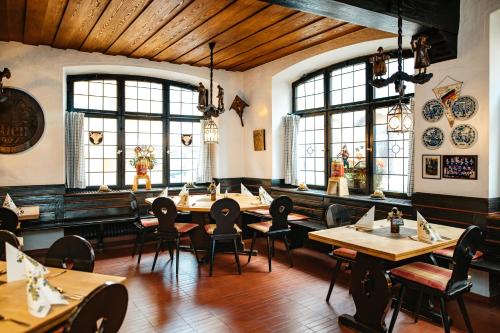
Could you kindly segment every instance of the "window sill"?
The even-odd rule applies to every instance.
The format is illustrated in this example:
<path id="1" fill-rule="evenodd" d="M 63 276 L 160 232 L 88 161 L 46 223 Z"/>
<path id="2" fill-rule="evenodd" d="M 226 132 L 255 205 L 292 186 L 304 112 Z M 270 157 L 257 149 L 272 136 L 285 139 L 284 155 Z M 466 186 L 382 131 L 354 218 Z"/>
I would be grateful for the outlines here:
<path id="1" fill-rule="evenodd" d="M 369 198 L 371 197 L 367 195 L 351 194 L 347 196 L 340 196 L 327 194 L 325 190 L 311 189 L 304 191 L 300 191 L 293 187 L 271 187 L 271 190 L 283 191 L 300 195 L 309 195 L 321 197 L 331 198 L 335 198 L 341 201 L 354 201 L 371 203 L 376 204 L 392 205 L 403 206 L 411 207 L 411 199 L 395 198 L 386 197 L 386 198 L 382 200 Z"/>

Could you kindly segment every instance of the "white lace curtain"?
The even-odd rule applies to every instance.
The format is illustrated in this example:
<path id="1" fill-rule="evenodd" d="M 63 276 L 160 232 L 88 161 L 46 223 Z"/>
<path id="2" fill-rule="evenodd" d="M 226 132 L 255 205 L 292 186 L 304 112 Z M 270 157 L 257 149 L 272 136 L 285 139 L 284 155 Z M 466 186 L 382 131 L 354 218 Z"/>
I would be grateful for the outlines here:
<path id="1" fill-rule="evenodd" d="M 199 159 L 197 171 L 196 182 L 199 183 L 207 183 L 212 181 L 214 173 L 215 157 L 215 149 L 214 144 L 210 144 L 204 143 L 204 129 L 205 121 L 203 118 L 200 122 L 201 133 L 200 138 L 200 146 Z"/>
<path id="2" fill-rule="evenodd" d="M 284 133 L 285 131 L 284 140 L 284 180 L 286 184 L 298 185 L 298 148 L 297 144 L 298 136 L 298 132 L 300 117 L 297 115 L 286 115 L 284 118 Z"/>
<path id="3" fill-rule="evenodd" d="M 86 188 L 86 183 L 84 157 L 84 140 L 83 136 L 84 130 L 84 114 L 76 112 L 65 112 L 65 140 L 66 152 L 65 156 L 66 176 L 66 188 Z"/>

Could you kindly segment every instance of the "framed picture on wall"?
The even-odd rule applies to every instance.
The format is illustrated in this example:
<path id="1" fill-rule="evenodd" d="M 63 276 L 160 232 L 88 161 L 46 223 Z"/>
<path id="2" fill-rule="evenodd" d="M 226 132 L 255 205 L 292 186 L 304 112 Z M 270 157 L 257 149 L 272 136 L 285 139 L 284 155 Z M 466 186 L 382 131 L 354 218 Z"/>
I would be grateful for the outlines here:
<path id="1" fill-rule="evenodd" d="M 456 179 L 464 179 L 475 180 L 477 179 L 478 161 L 478 155 L 442 155 L 442 172 L 443 178 Z"/>
<path id="2" fill-rule="evenodd" d="M 429 179 L 441 179 L 441 155 L 422 155 L 422 178 Z"/>

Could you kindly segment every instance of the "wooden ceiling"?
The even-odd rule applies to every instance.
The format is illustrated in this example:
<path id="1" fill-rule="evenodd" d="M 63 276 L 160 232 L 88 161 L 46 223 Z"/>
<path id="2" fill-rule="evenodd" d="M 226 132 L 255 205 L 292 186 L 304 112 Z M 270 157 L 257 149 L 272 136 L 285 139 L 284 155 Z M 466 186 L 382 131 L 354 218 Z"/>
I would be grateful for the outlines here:
<path id="1" fill-rule="evenodd" d="M 216 42 L 214 58 L 215 68 L 237 71 L 244 71 L 304 49 L 338 39 L 349 39 L 351 44 L 381 37 L 378 31 L 353 24 L 255 0 L 0 0 L 0 41 L 16 41 L 33 45 L 47 45 L 62 49 L 74 49 L 87 52 L 95 52 L 198 66 L 208 66 L 210 61 L 208 44 L 211 40 Z"/>

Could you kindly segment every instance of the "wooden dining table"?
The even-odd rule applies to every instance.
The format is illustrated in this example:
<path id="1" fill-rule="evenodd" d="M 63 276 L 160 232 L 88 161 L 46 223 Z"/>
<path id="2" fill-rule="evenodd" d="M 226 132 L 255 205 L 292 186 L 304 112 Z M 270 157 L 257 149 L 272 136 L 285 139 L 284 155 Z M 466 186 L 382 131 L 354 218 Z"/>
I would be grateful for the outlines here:
<path id="1" fill-rule="evenodd" d="M 343 247 L 357 251 L 356 262 L 352 265 L 351 276 L 351 289 L 356 311 L 355 315 L 345 314 L 339 316 L 339 322 L 354 329 L 364 332 L 386 332 L 385 317 L 391 303 L 392 295 L 391 291 L 392 285 L 387 270 L 394 267 L 399 266 L 419 257 L 430 253 L 435 250 L 455 245 L 464 230 L 457 228 L 441 225 L 431 224 L 434 229 L 442 236 L 443 240 L 433 243 L 428 243 L 409 238 L 417 234 L 416 221 L 404 219 L 404 225 L 400 227 L 400 233 L 396 234 L 391 233 L 389 223 L 385 220 L 375 221 L 375 228 L 370 231 L 358 229 L 353 225 L 310 232 L 309 238 L 316 241 L 338 247 Z"/>
<path id="2" fill-rule="evenodd" d="M 210 210 L 214 202 L 210 199 L 210 195 L 190 195 L 187 205 L 179 205 L 180 200 L 178 196 L 170 196 L 169 198 L 173 200 L 178 210 L 191 212 L 192 218 L 191 222 L 199 225 L 200 226 L 193 231 L 193 241 L 197 250 L 207 250 L 209 246 L 209 237 L 203 229 L 203 225 L 216 222 L 210 220 Z M 249 196 L 238 193 L 228 193 L 227 197 L 236 200 L 240 207 L 241 212 L 259 209 L 269 209 L 269 204 L 265 204 L 261 203 L 258 196 Z M 145 198 L 146 203 L 152 204 L 157 197 Z M 221 194 L 216 196 L 216 200 L 222 199 L 227 195 Z M 241 215 L 237 223 L 240 228 L 242 228 Z M 244 249 L 243 242 L 240 242 L 240 251 Z"/>
<path id="3" fill-rule="evenodd" d="M 30 326 L 24 326 L 8 320 L 0 320 L 0 332 L 4 333 L 20 333 L 45 332 L 58 326 L 68 319 L 73 310 L 83 301 L 81 300 L 68 299 L 69 305 L 53 305 L 45 318 L 38 318 L 31 315 L 28 310 L 26 287 L 26 280 L 23 280 L 6 283 L 6 274 L 0 274 L 0 315 L 9 318 L 21 321 Z M 126 279 L 122 277 L 54 268 L 48 267 L 49 272 L 46 276 L 49 283 L 55 287 L 61 288 L 67 294 L 86 296 L 92 292 L 95 288 L 106 282 L 111 282 L 122 283 Z M 6 263 L 0 260 L 0 273 L 6 270 Z"/>

